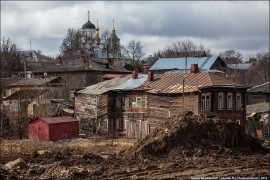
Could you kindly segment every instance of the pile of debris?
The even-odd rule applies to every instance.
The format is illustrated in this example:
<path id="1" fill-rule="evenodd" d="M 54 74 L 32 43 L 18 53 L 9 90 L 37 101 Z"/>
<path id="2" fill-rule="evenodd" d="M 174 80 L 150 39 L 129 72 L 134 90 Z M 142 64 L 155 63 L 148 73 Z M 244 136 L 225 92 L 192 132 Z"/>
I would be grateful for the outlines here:
<path id="1" fill-rule="evenodd" d="M 232 122 L 225 122 L 217 118 L 213 119 L 197 116 L 190 111 L 167 119 L 160 127 L 156 128 L 154 132 L 130 148 L 120 154 L 122 159 L 142 159 L 158 157 L 164 158 L 169 157 L 171 159 L 195 156 L 201 157 L 202 156 L 214 154 L 230 154 L 234 152 L 247 153 L 262 152 L 264 149 L 258 140 L 246 134 L 244 128 L 236 123 Z"/>

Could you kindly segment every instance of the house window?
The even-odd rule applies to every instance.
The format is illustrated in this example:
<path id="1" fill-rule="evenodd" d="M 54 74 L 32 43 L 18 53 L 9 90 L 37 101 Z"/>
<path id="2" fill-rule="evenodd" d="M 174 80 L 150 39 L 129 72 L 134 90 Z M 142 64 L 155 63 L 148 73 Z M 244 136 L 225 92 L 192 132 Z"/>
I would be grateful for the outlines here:
<path id="1" fill-rule="evenodd" d="M 236 94 L 236 109 L 241 109 L 242 107 L 242 100 L 241 102 L 242 97 L 240 93 L 238 94 Z"/>
<path id="2" fill-rule="evenodd" d="M 232 109 L 233 105 L 233 97 L 232 93 L 228 93 L 227 96 L 227 109 Z"/>
<path id="3" fill-rule="evenodd" d="M 204 93 L 206 94 L 202 94 L 201 101 L 202 105 L 202 109 L 210 109 L 210 93 Z"/>
<path id="4" fill-rule="evenodd" d="M 223 99 L 224 99 L 223 93 L 218 93 L 218 109 L 221 110 L 224 108 L 224 103 Z"/>
<path id="5" fill-rule="evenodd" d="M 122 106 L 126 107 L 124 108 L 129 108 L 130 106 L 130 97 L 126 96 L 127 97 L 123 97 L 122 100 Z"/>
<path id="6" fill-rule="evenodd" d="M 138 107 L 142 107 L 142 98 L 140 97 L 136 97 L 136 105 L 137 109 Z"/>
<path id="7" fill-rule="evenodd" d="M 145 98 L 147 97 L 136 97 L 136 107 L 139 108 L 140 107 L 141 108 L 145 108 L 147 99 Z"/>
<path id="8" fill-rule="evenodd" d="M 121 98 L 117 97 L 116 100 L 116 108 L 120 108 L 121 106 Z"/>

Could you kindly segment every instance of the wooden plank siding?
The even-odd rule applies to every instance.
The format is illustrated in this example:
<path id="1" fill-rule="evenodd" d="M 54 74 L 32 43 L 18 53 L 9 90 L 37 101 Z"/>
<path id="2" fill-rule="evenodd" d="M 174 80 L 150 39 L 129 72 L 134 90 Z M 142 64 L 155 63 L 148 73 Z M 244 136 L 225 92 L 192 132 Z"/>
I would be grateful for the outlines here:
<path id="1" fill-rule="evenodd" d="M 150 132 L 159 125 L 159 124 L 164 122 L 166 118 L 176 115 L 184 111 L 189 110 L 193 111 L 196 114 L 198 114 L 198 95 L 194 94 L 185 95 L 184 97 L 181 95 L 174 95 L 170 96 L 166 95 L 148 94 L 148 117 L 150 128 Z"/>

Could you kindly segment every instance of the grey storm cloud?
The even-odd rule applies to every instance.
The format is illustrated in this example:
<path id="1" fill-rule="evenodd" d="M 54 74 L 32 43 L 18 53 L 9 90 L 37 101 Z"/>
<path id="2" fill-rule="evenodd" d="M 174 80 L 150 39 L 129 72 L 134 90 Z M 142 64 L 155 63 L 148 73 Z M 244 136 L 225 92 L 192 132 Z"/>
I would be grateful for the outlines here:
<path id="1" fill-rule="evenodd" d="M 188 38 L 198 41 L 203 41 L 205 45 L 211 47 L 211 52 L 216 53 L 230 49 L 234 49 L 249 54 L 253 54 L 260 51 L 269 49 L 269 1 L 249 1 L 245 2 L 237 1 L 194 1 L 190 2 L 184 1 L 16 1 L 1 1 L 1 37 L 9 37 L 14 41 L 22 48 L 27 49 L 29 39 L 33 39 L 33 47 L 47 54 L 55 54 L 59 53 L 59 47 L 69 28 L 79 29 L 87 20 L 87 11 L 89 8 L 91 22 L 95 24 L 98 18 L 101 33 L 106 30 L 111 30 L 112 26 L 112 20 L 115 20 L 116 31 L 121 40 L 122 45 L 126 45 L 131 39 L 140 40 L 144 46 L 147 56 L 160 49 L 162 49 L 174 42 Z"/>

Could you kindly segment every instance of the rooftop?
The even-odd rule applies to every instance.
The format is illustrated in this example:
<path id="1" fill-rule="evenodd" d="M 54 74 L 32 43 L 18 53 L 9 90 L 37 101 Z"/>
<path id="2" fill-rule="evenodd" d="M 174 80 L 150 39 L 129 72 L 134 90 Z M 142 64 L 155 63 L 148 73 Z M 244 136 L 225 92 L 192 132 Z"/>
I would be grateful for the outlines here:
<path id="1" fill-rule="evenodd" d="M 247 114 L 250 114 L 254 112 L 257 113 L 270 112 L 270 103 L 266 102 L 263 102 L 255 104 L 247 105 Z"/>
<path id="2" fill-rule="evenodd" d="M 37 119 L 41 119 L 43 121 L 44 121 L 49 124 L 54 124 L 68 122 L 74 122 L 79 121 L 69 116 L 65 116 L 63 117 L 56 117 L 40 118 Z"/>
<path id="3" fill-rule="evenodd" d="M 152 70 L 186 70 L 190 68 L 191 64 L 198 64 L 200 71 L 205 70 L 210 70 L 214 63 L 218 60 L 223 60 L 218 56 L 210 56 L 208 57 L 190 57 L 184 58 L 186 57 L 176 58 L 162 58 L 158 59 L 156 63 L 149 69 Z M 225 62 L 224 65 L 226 66 Z"/>
<path id="4" fill-rule="evenodd" d="M 237 83 L 220 76 L 213 73 L 206 72 L 203 72 L 199 73 L 185 73 L 163 74 L 155 75 L 153 81 L 148 81 L 143 84 L 140 88 L 147 89 L 149 93 L 166 93 L 170 94 L 187 92 L 195 92 L 200 90 L 201 89 L 209 87 L 235 88 L 246 88 L 242 85 Z M 183 78 L 184 80 L 184 87 L 183 84 Z"/>
<path id="5" fill-rule="evenodd" d="M 106 63 L 99 62 L 98 59 L 94 60 L 95 59 L 89 59 L 89 70 L 85 70 L 85 65 L 81 60 L 81 58 L 75 58 L 73 59 L 64 59 L 62 63 L 63 64 L 55 65 L 57 64 L 51 66 L 45 67 L 35 71 L 32 72 L 36 73 L 53 72 L 68 72 L 75 71 L 73 72 L 82 71 L 95 71 L 110 72 L 114 72 L 129 73 L 131 72 L 121 67 L 115 66 L 110 64 L 108 68 L 106 68 Z"/>
<path id="6" fill-rule="evenodd" d="M 259 85 L 253 87 L 247 90 L 249 92 L 257 92 L 270 93 L 270 82 L 266 82 L 266 83 Z"/>
<path id="7" fill-rule="evenodd" d="M 124 75 L 126 76 L 111 79 L 111 80 L 104 81 L 87 87 L 84 89 L 77 92 L 79 94 L 84 94 L 99 95 L 107 92 L 114 89 L 114 88 L 118 86 L 124 82 L 131 78 L 131 75 Z"/>

